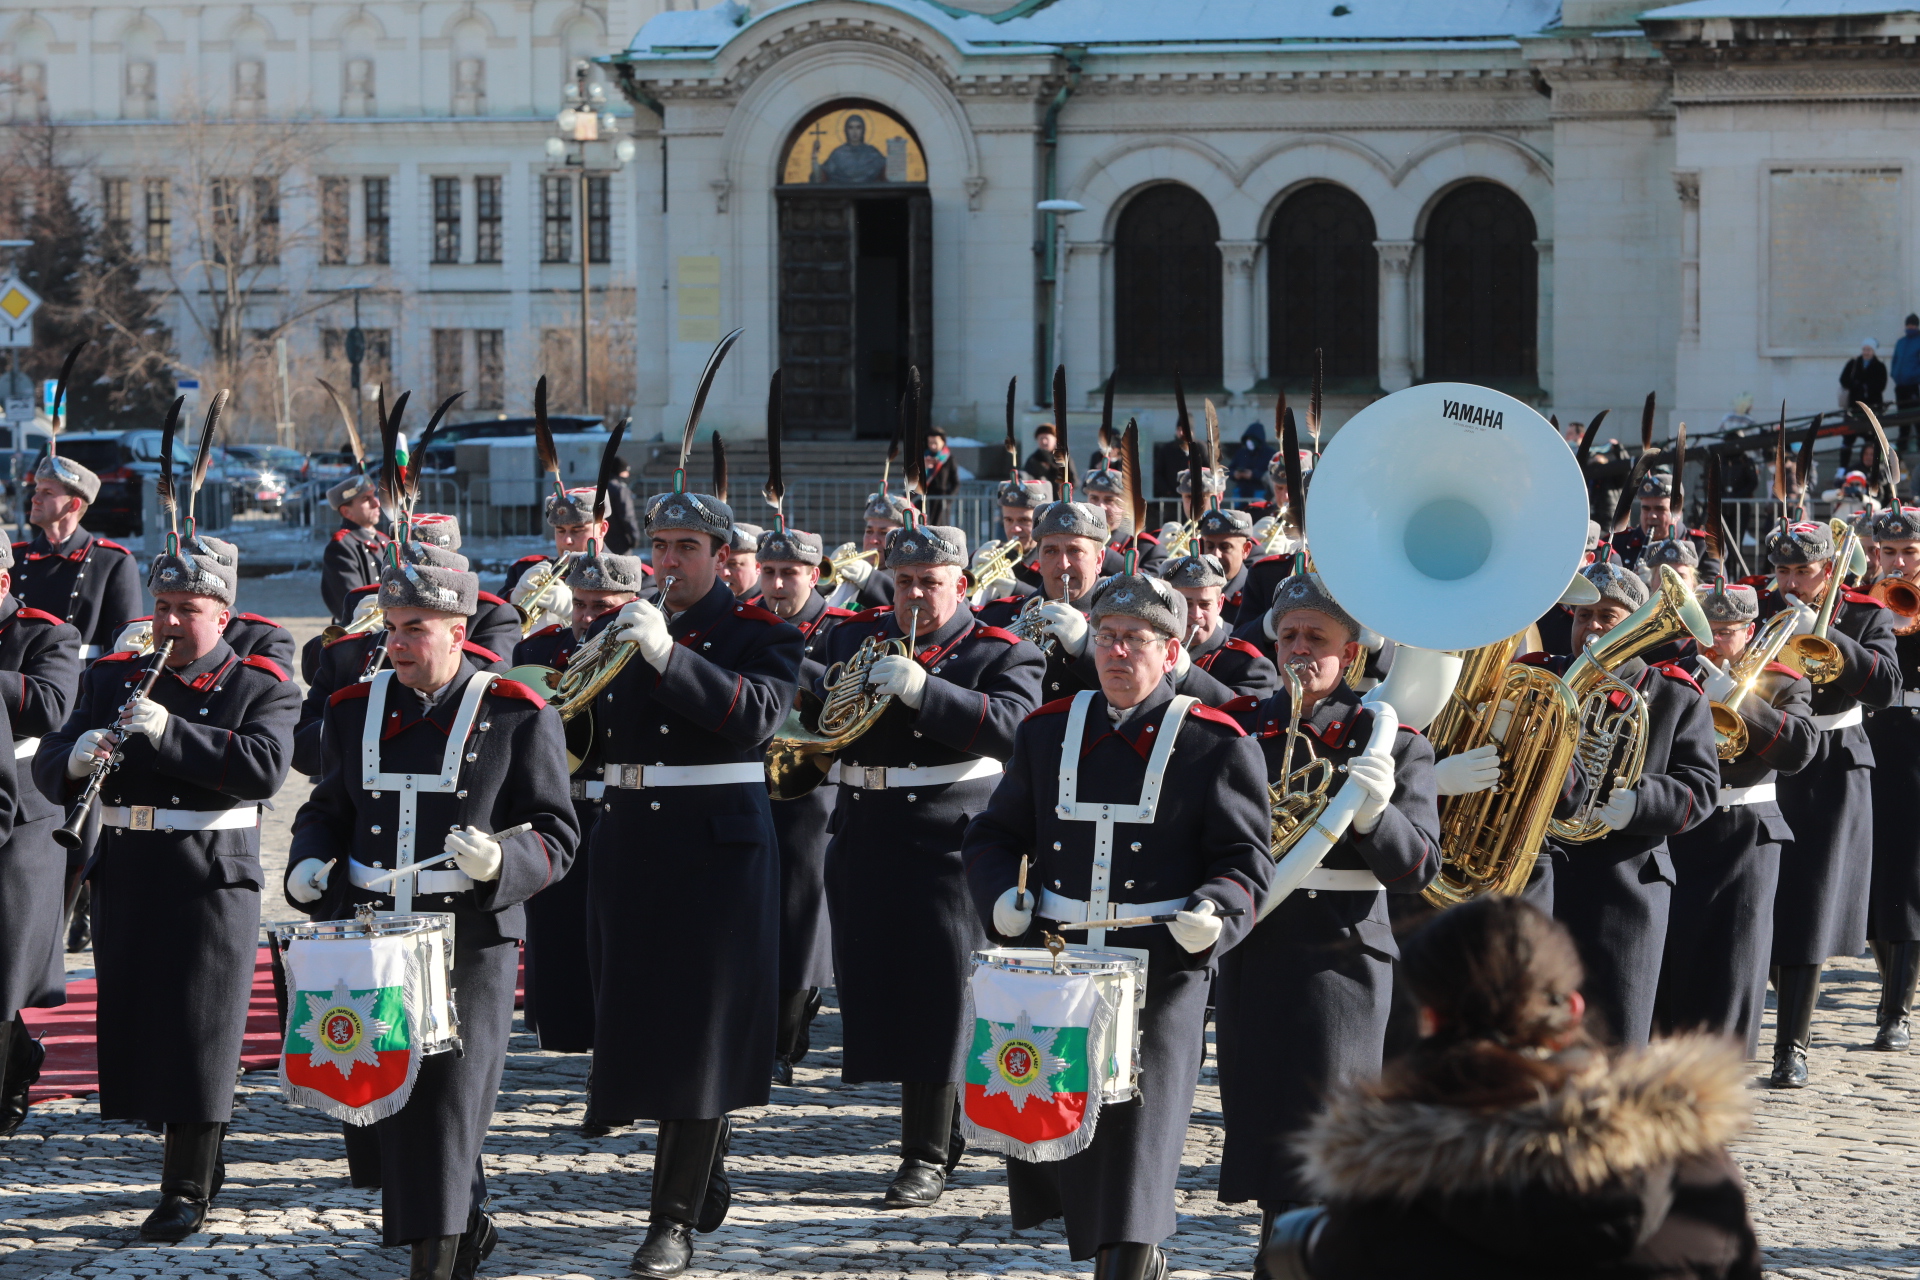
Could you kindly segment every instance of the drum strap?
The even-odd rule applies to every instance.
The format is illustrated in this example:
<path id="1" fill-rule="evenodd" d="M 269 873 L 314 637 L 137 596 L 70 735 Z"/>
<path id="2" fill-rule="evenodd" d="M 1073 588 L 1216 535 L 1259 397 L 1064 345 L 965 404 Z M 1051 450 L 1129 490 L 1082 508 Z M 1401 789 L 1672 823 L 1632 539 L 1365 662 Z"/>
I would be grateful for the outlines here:
<path id="1" fill-rule="evenodd" d="M 1062 746 L 1056 815 L 1063 820 L 1095 822 L 1095 845 L 1085 919 L 1112 918 L 1111 888 L 1114 830 L 1117 823 L 1144 824 L 1153 823 L 1164 777 L 1176 736 L 1189 708 L 1199 699 L 1179 694 L 1172 699 L 1160 726 L 1161 732 L 1150 754 L 1139 800 L 1133 805 L 1077 801 L 1078 776 L 1086 719 L 1095 692 L 1087 689 L 1075 695 Z M 1105 945 L 1105 929 L 1088 930 L 1086 945 L 1097 948 Z"/>
<path id="2" fill-rule="evenodd" d="M 499 675 L 487 671 L 474 672 L 466 685 L 451 729 L 438 776 L 380 772 L 380 749 L 386 699 L 396 673 L 386 669 L 372 678 L 361 745 L 362 786 L 376 796 L 386 789 L 399 793 L 399 823 L 396 838 L 394 868 L 407 867 L 415 861 L 418 797 L 424 791 L 448 793 L 456 790 L 462 758 L 483 696 Z M 395 914 L 411 913 L 415 877 L 403 875 L 392 884 Z"/>

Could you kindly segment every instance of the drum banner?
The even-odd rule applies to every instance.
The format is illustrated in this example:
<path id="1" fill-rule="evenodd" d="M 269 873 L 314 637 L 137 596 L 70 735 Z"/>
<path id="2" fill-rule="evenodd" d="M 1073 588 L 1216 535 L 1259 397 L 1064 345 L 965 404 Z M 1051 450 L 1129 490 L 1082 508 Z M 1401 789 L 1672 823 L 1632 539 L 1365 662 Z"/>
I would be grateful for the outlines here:
<path id="1" fill-rule="evenodd" d="M 399 936 L 343 939 L 294 939 L 284 955 L 289 995 L 286 1037 L 281 1058 L 282 1089 L 291 1103 L 312 1106 L 350 1124 L 365 1126 L 398 1112 L 408 1100 L 421 1062 L 419 1029 L 424 1013 L 415 994 L 426 987 L 422 975 L 410 971 L 419 964 L 409 937 Z"/>
<path id="2" fill-rule="evenodd" d="M 974 1038 L 965 1061 L 963 1129 L 970 1142 L 1032 1163 L 1061 1160 L 1083 1151 L 1093 1141 L 1103 1088 L 1114 1071 L 1112 1033 L 1115 1011 L 1092 977 L 1082 973 L 1013 970 L 975 964 L 967 989 Z"/>

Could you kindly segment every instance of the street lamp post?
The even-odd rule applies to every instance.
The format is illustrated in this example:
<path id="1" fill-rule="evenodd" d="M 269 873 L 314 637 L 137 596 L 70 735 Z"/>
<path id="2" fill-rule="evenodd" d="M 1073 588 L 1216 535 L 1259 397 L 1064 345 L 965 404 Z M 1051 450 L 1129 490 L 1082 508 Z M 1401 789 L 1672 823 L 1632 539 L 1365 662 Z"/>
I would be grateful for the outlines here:
<path id="1" fill-rule="evenodd" d="M 1052 215 L 1054 224 L 1053 301 L 1054 316 L 1051 349 L 1052 358 L 1049 370 L 1043 370 L 1042 391 L 1051 386 L 1051 371 L 1064 363 L 1064 330 L 1065 308 L 1064 280 L 1066 265 L 1066 221 L 1071 215 L 1084 211 L 1085 206 L 1076 201 L 1065 199 L 1051 199 L 1038 202 L 1037 210 Z M 1057 416 L 1067 411 L 1063 404 L 1053 407 Z"/>
<path id="2" fill-rule="evenodd" d="M 546 155 L 576 173 L 577 242 L 581 272 L 580 295 L 580 398 L 582 413 L 591 413 L 589 332 L 590 328 L 590 234 L 589 207 L 590 178 L 597 173 L 615 173 L 631 160 L 636 150 L 632 139 L 621 136 L 621 121 L 608 110 L 604 85 L 591 79 L 591 65 L 581 59 L 574 64 L 573 78 L 564 88 L 565 104 L 555 117 L 559 133 L 545 141 Z M 589 166 L 589 145 L 596 143 L 610 143 L 611 163 L 596 169 Z"/>

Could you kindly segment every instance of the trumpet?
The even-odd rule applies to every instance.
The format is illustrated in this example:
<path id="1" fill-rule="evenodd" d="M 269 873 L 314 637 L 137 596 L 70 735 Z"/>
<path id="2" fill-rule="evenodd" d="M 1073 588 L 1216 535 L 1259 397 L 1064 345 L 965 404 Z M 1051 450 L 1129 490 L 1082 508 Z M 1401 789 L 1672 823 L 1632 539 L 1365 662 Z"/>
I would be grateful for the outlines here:
<path id="1" fill-rule="evenodd" d="M 1040 613 L 1042 606 L 1048 603 L 1043 591 L 1030 598 L 1005 630 L 1035 645 L 1050 659 L 1058 653 L 1058 639 L 1047 626 L 1047 621 Z M 1063 579 L 1063 595 L 1070 601 L 1072 593 L 1072 579 L 1068 577 Z"/>
<path id="2" fill-rule="evenodd" d="M 837 546 L 829 559 L 830 577 L 837 582 L 847 582 L 845 570 L 855 561 L 864 561 L 877 568 L 880 563 L 882 552 L 877 549 L 865 551 L 860 550 L 855 542 L 849 541 Z"/>
<path id="3" fill-rule="evenodd" d="M 529 576 L 540 575 L 535 579 L 537 586 L 513 606 L 520 619 L 521 638 L 529 637 L 538 628 L 540 620 L 548 614 L 557 614 L 552 606 L 557 603 L 567 573 L 576 553 L 569 551 L 556 560 L 537 567 L 530 572 Z"/>
<path id="4" fill-rule="evenodd" d="M 384 607 L 376 606 L 358 614 L 346 625 L 330 625 L 321 632 L 323 643 L 329 644 L 345 636 L 367 634 L 386 629 Z"/>
<path id="5" fill-rule="evenodd" d="M 1841 539 L 1839 553 L 1834 558 L 1812 633 L 1793 637 L 1781 650 L 1778 659 L 1782 664 L 1794 669 L 1815 685 L 1826 685 L 1837 679 L 1844 667 L 1844 656 L 1828 637 L 1833 616 L 1842 593 L 1845 577 L 1865 573 L 1866 558 L 1857 533 L 1848 522 L 1837 519 L 1830 522 L 1836 537 Z"/>
<path id="6" fill-rule="evenodd" d="M 1191 520 L 1182 524 L 1179 529 L 1168 542 L 1165 552 L 1165 559 L 1171 560 L 1189 555 L 1198 537 L 1199 525 L 1198 520 Z"/>
<path id="7" fill-rule="evenodd" d="M 1920 586 L 1902 577 L 1887 575 L 1872 585 L 1868 593 L 1897 615 L 1902 621 L 1893 628 L 1896 635 L 1906 636 L 1920 632 Z"/>
<path id="8" fill-rule="evenodd" d="M 1718 758 L 1723 761 L 1734 761 L 1748 748 L 1748 731 L 1738 712 L 1745 699 L 1752 693 L 1765 666 L 1774 661 L 1782 648 L 1791 639 L 1794 613 L 1782 610 L 1771 618 L 1742 653 L 1729 673 L 1736 683 L 1727 703 L 1710 703 Z"/>
<path id="9" fill-rule="evenodd" d="M 1018 539 L 1011 538 L 1004 541 L 990 541 L 982 546 L 969 569 L 968 575 L 974 585 L 973 602 L 976 607 L 984 602 L 985 592 L 994 582 L 1012 579 L 1012 571 L 1026 551 Z"/>

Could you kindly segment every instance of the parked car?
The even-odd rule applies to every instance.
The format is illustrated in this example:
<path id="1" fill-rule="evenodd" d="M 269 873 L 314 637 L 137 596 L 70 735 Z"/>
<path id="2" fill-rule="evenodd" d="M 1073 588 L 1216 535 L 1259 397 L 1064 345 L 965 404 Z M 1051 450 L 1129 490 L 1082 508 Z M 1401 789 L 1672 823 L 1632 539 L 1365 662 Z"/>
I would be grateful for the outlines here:
<path id="1" fill-rule="evenodd" d="M 290 448 L 257 444 L 226 445 L 223 451 L 235 513 L 256 509 L 269 512 L 278 512 L 289 490 L 308 478 L 309 462 L 308 457 Z"/>
<path id="2" fill-rule="evenodd" d="M 60 453 L 93 470 L 101 479 L 101 492 L 89 509 L 84 523 L 90 530 L 112 536 L 136 535 L 142 531 L 142 509 L 160 470 L 162 432 L 155 428 L 118 432 L 62 433 L 58 446 Z M 201 528 L 220 528 L 228 521 L 229 502 L 225 491 L 229 477 L 216 449 L 198 502 Z M 190 443 L 176 449 L 175 470 L 183 489 L 193 461 Z"/>

